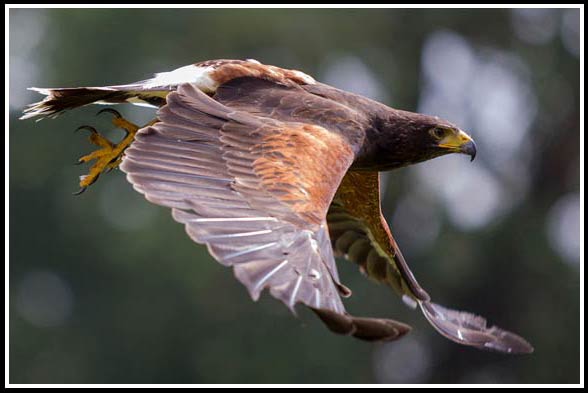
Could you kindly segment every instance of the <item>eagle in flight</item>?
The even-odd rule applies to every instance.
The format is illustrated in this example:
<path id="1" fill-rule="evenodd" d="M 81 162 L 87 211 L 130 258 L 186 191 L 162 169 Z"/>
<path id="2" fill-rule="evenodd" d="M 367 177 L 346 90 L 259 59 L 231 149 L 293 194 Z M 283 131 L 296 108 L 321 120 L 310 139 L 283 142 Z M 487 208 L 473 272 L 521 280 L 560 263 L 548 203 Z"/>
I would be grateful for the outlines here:
<path id="1" fill-rule="evenodd" d="M 411 308 L 419 307 L 430 324 L 442 335 L 460 344 L 507 353 L 530 353 L 534 348 L 522 337 L 495 326 L 488 327 L 485 319 L 470 313 L 450 309 L 435 303 L 415 279 L 391 233 L 380 207 L 380 173 L 452 153 L 463 153 L 475 158 L 476 146 L 471 137 L 450 122 L 435 117 L 394 109 L 364 97 L 320 83 L 303 72 L 271 66 L 250 60 L 210 60 L 157 74 L 154 78 L 126 85 L 51 89 L 31 88 L 47 97 L 26 109 L 21 119 L 53 117 L 65 111 L 89 104 L 117 104 L 128 103 L 159 108 L 155 120 L 140 128 L 109 108 L 101 110 L 114 114 L 113 124 L 125 130 L 127 135 L 118 143 L 111 142 L 90 126 L 79 127 L 90 131 L 90 139 L 99 149 L 81 158 L 80 163 L 95 161 L 88 174 L 80 177 L 81 193 L 103 173 L 119 166 L 135 189 L 152 202 L 172 209 L 173 218 L 184 225 L 191 239 L 207 246 L 210 253 L 221 264 L 232 267 L 236 278 L 245 285 L 253 299 L 257 300 L 264 289 L 292 310 L 299 302 L 312 309 L 333 332 L 373 341 L 396 340 L 411 330 L 408 325 L 390 319 L 358 317 L 348 314 L 341 300 L 352 293 L 340 280 L 334 256 L 341 256 L 358 264 L 361 272 L 377 282 L 391 286 Z"/>

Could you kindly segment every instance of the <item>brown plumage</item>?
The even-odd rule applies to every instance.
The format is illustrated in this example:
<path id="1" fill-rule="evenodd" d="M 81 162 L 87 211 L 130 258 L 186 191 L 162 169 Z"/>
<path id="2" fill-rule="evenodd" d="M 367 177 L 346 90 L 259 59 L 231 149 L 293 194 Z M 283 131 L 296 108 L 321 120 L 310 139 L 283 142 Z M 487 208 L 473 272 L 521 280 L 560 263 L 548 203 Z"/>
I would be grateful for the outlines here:
<path id="1" fill-rule="evenodd" d="M 156 123 L 140 129 L 130 147 L 126 150 L 121 167 L 134 187 L 150 201 L 171 208 L 174 219 L 185 225 L 188 235 L 196 242 L 206 244 L 211 254 L 222 264 L 233 267 L 235 275 L 247 288 L 254 300 L 266 289 L 293 310 L 298 302 L 310 307 L 332 331 L 368 340 L 394 340 L 409 332 L 409 326 L 393 320 L 353 317 L 346 312 L 341 299 L 352 294 L 340 281 L 333 255 L 340 255 L 358 264 L 363 272 L 376 281 L 392 286 L 408 305 L 420 307 L 428 320 L 440 333 L 454 341 L 479 348 L 511 353 L 531 353 L 532 347 L 521 337 L 495 327 L 488 328 L 483 318 L 437 305 L 415 279 L 394 240 L 380 209 L 379 171 L 394 169 L 454 152 L 475 156 L 475 144 L 469 136 L 452 124 L 439 118 L 393 109 L 369 99 L 322 84 L 302 72 L 264 65 L 252 60 L 215 60 L 195 64 L 130 85 L 71 89 L 37 89 L 49 96 L 45 100 L 30 107 L 23 117 L 54 116 L 65 110 L 97 101 L 102 103 L 139 102 L 160 106 Z"/>

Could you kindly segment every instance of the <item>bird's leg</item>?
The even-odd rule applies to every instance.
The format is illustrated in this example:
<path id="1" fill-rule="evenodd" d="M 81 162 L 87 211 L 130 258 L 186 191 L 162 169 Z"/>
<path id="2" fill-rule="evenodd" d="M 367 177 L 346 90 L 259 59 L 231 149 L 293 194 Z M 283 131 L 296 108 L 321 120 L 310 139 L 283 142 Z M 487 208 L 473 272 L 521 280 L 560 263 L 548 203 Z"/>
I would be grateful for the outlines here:
<path id="1" fill-rule="evenodd" d="M 95 163 L 91 167 L 87 175 L 80 176 L 80 190 L 74 194 L 78 195 L 82 193 L 91 185 L 96 181 L 101 173 L 110 171 L 118 166 L 122 160 L 123 154 L 127 147 L 133 142 L 136 132 L 141 128 L 123 118 L 120 113 L 110 108 L 106 108 L 98 112 L 98 114 L 107 112 L 114 115 L 112 122 L 115 126 L 124 130 L 126 134 L 124 138 L 117 144 L 110 141 L 99 133 L 94 127 L 88 126 L 81 126 L 76 131 L 85 129 L 90 131 L 89 141 L 100 148 L 82 157 L 78 160 L 78 164 L 86 163 L 96 159 Z M 151 125 L 158 120 L 154 120 L 145 126 Z"/>

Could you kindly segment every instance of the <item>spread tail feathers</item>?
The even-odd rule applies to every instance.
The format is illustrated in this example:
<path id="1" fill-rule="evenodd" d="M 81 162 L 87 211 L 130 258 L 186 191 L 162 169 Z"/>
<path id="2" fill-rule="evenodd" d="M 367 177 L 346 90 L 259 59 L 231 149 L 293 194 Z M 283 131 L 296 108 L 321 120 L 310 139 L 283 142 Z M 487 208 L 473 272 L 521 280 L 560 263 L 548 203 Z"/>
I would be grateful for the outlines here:
<path id="1" fill-rule="evenodd" d="M 28 89 L 47 95 L 42 101 L 29 105 L 24 111 L 20 119 L 27 119 L 36 117 L 43 118 L 53 118 L 65 111 L 90 104 L 112 104 L 129 103 L 140 105 L 155 107 L 161 106 L 164 102 L 164 97 L 170 91 L 152 90 L 142 89 L 140 85 L 128 85 L 124 86 L 94 87 L 64 88 L 32 88 Z"/>

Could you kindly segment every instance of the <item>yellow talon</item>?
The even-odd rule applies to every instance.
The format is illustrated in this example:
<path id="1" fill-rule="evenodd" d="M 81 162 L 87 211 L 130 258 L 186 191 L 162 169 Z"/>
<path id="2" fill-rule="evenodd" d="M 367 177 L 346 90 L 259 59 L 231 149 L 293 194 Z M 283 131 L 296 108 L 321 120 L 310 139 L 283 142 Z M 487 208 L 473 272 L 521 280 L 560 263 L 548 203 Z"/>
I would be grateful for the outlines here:
<path id="1" fill-rule="evenodd" d="M 97 113 L 100 114 L 106 112 L 110 113 L 114 115 L 112 122 L 115 126 L 124 130 L 126 134 L 122 141 L 117 144 L 113 143 L 103 136 L 94 128 L 90 126 L 81 126 L 76 131 L 85 129 L 90 131 L 89 141 L 93 144 L 102 148 L 81 157 L 78 161 L 78 164 L 85 163 L 96 160 L 90 169 L 87 175 L 80 176 L 80 190 L 75 195 L 81 194 L 98 179 L 99 175 L 105 171 L 108 172 L 117 167 L 122 160 L 123 154 L 127 147 L 133 142 L 136 132 L 141 128 L 125 119 L 116 111 L 110 108 L 106 108 Z M 149 123 L 153 124 L 156 120 Z"/>

